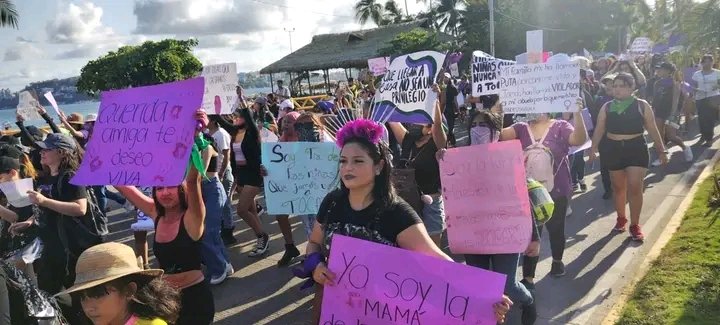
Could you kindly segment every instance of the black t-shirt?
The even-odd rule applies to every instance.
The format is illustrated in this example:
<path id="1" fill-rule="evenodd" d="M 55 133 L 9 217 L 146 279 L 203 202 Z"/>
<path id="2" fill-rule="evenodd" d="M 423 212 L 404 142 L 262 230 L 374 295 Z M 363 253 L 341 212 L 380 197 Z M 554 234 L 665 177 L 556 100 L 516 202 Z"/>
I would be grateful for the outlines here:
<path id="1" fill-rule="evenodd" d="M 398 197 L 388 208 L 382 208 L 380 202 L 376 201 L 366 208 L 360 211 L 353 210 L 350 205 L 348 195 L 341 190 L 337 190 L 328 194 L 321 204 L 316 218 L 318 223 L 322 224 L 325 235 L 325 242 L 323 246 L 323 252 L 328 255 L 333 234 L 338 234 L 370 241 L 381 244 L 397 247 L 397 236 L 406 229 L 416 224 L 422 223 L 420 218 L 410 205 Z"/>
<path id="2" fill-rule="evenodd" d="M 659 112 L 660 117 L 668 117 L 669 113 L 671 112 L 673 96 L 674 84 L 673 80 L 669 78 L 665 78 L 663 79 L 659 79 L 654 83 L 652 101 L 652 106 L 657 116 Z"/>
<path id="3" fill-rule="evenodd" d="M 32 225 L 17 236 L 12 236 L 9 232 L 10 223 L 4 220 L 3 220 L 1 225 L 2 229 L 0 232 L 0 258 L 6 258 L 11 256 L 21 249 L 32 243 L 38 237 L 38 229 L 36 225 Z M 35 205 L 30 205 L 25 207 L 19 208 L 9 205 L 6 207 L 10 210 L 16 213 L 18 217 L 18 222 L 24 222 L 31 218 L 35 213 Z"/>
<path id="4" fill-rule="evenodd" d="M 453 85 L 452 84 L 448 84 L 446 88 L 445 95 L 446 95 L 445 102 L 445 113 L 446 115 L 452 113 L 454 114 L 454 112 L 457 108 L 456 103 L 456 99 L 459 93 L 457 88 Z"/>
<path id="5" fill-rule="evenodd" d="M 87 193 L 85 187 L 71 184 L 69 182 L 72 177 L 71 173 L 59 174 L 61 175 L 41 177 L 38 181 L 38 188 L 41 193 L 47 197 L 62 202 L 70 202 L 80 199 L 87 198 Z M 40 219 L 39 217 L 40 233 L 41 238 L 45 243 L 46 250 L 51 245 L 59 243 L 58 232 L 58 220 L 63 217 L 57 212 L 53 210 L 45 208 L 40 208 Z M 60 185 L 62 192 L 58 188 L 58 181 L 62 182 Z M 49 240 L 52 244 L 48 243 Z"/>
<path id="6" fill-rule="evenodd" d="M 439 193 L 441 189 L 441 185 L 439 168 L 439 164 L 436 158 L 436 153 L 438 149 L 433 139 L 430 139 L 426 144 L 419 148 L 415 144 L 416 139 L 414 139 L 408 135 L 404 137 L 402 145 L 402 156 L 399 164 L 400 168 L 415 168 L 415 177 L 418 187 L 422 194 L 435 194 Z"/>

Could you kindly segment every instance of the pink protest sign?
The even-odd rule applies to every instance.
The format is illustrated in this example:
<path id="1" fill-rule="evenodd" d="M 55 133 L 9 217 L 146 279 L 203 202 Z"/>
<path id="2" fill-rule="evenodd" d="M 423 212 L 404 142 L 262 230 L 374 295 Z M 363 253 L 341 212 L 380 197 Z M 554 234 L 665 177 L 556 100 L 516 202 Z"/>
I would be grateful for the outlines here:
<path id="1" fill-rule="evenodd" d="M 531 239 L 532 221 L 521 142 L 514 140 L 505 142 L 471 146 L 448 150 L 440 164 L 440 170 L 448 227 L 447 231 L 451 252 L 458 254 L 488 254 L 517 253 L 525 251 Z"/>
<path id="2" fill-rule="evenodd" d="M 329 260 L 329 269 L 336 274 L 336 285 L 324 286 L 320 325 L 346 325 L 443 324 L 481 324 L 496 325 L 493 304 L 501 301 L 506 275 L 496 273 L 397 248 L 335 234 L 332 240 L 332 247 Z"/>
<path id="3" fill-rule="evenodd" d="M 147 186 L 172 186 L 180 184 L 184 178 L 194 140 L 194 134 L 197 122 L 194 118 L 195 112 L 201 107 L 204 93 L 204 78 L 198 78 L 153 86 L 103 92 L 98 116 L 80 168 L 71 182 L 78 185 L 124 185 Z"/>
<path id="4" fill-rule="evenodd" d="M 374 76 L 379 76 L 383 75 L 387 72 L 388 68 L 389 62 L 388 58 L 384 57 L 380 57 L 376 58 L 373 58 L 368 60 L 368 64 L 369 68 L 373 75 Z"/>

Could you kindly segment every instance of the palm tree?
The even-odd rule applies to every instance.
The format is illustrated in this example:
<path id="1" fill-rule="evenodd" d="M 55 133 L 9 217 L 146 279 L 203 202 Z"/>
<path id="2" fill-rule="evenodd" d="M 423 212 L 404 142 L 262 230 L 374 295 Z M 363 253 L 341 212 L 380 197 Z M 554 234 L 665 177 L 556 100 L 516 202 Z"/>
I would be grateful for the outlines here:
<path id="1" fill-rule="evenodd" d="M 709 0 L 705 2 L 697 4 L 689 10 L 687 15 L 683 17 L 683 23 L 685 31 L 688 35 L 690 44 L 694 51 L 706 52 L 715 50 L 715 48 L 720 42 L 720 0 Z"/>
<path id="2" fill-rule="evenodd" d="M 387 23 L 393 23 L 391 24 L 401 23 L 405 18 L 402 11 L 394 0 L 388 0 L 384 6 L 384 22 Z"/>
<path id="3" fill-rule="evenodd" d="M 0 27 L 4 27 L 8 26 L 12 28 L 18 28 L 18 15 L 14 5 L 10 0 L 0 0 Z"/>
<path id="4" fill-rule="evenodd" d="M 373 22 L 378 25 L 382 25 L 383 21 L 383 16 L 384 10 L 383 5 L 379 3 L 374 0 L 360 0 L 355 6 L 355 16 L 357 21 L 362 25 L 366 24 L 369 20 Z"/>

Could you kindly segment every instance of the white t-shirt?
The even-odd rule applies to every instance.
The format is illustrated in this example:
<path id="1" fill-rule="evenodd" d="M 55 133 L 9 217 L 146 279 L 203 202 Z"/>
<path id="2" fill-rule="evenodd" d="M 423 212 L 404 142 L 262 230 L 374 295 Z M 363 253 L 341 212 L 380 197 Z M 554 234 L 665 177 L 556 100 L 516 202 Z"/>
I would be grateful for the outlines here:
<path id="1" fill-rule="evenodd" d="M 287 99 L 291 97 L 290 91 L 288 87 L 282 86 L 284 87 L 278 87 L 280 88 L 276 89 L 274 93 L 279 96 L 280 96 L 284 97 L 280 99 Z"/>
<path id="2" fill-rule="evenodd" d="M 692 78 L 698 85 L 695 97 L 696 100 L 699 100 L 715 96 L 720 96 L 720 70 L 713 69 L 710 74 L 704 74 L 702 70 L 695 72 Z"/>
<path id="3" fill-rule="evenodd" d="M 214 133 L 212 135 L 213 140 L 218 151 L 217 164 L 217 171 L 220 172 L 222 168 L 222 164 L 224 159 L 223 150 L 227 150 L 231 149 L 231 136 L 227 131 L 222 128 L 218 128 L 218 130 Z M 230 164 L 228 164 L 228 169 L 231 169 Z"/>

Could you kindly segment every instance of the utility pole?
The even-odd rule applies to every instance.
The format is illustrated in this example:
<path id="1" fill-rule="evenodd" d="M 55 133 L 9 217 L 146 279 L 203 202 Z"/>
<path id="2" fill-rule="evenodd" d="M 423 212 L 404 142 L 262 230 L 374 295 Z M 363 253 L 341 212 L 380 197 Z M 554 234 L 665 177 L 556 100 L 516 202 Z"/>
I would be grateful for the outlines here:
<path id="1" fill-rule="evenodd" d="M 293 27 L 291 28 L 284 28 L 284 31 L 288 33 L 289 37 L 290 51 L 291 54 L 293 52 L 292 39 L 292 34 L 295 30 L 295 28 Z"/>
<path id="2" fill-rule="evenodd" d="M 404 3 L 405 4 L 406 16 L 410 17 L 408 16 L 410 16 L 409 13 L 407 0 L 405 0 Z"/>
<path id="3" fill-rule="evenodd" d="M 489 22 L 490 44 L 490 51 L 492 56 L 495 56 L 495 36 L 494 15 L 494 0 L 488 0 L 489 12 Z"/>

